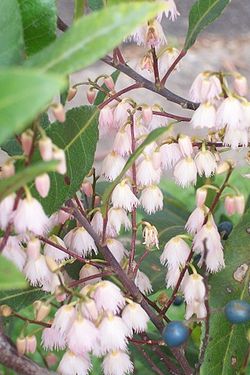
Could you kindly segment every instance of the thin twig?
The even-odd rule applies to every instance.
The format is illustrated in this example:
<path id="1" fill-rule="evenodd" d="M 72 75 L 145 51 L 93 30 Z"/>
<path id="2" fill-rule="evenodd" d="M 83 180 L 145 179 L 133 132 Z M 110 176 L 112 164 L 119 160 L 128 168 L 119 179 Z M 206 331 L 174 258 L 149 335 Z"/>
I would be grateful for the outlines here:
<path id="1" fill-rule="evenodd" d="M 99 109 L 101 109 L 114 100 L 121 96 L 121 95 L 130 91 L 141 87 L 139 83 L 135 83 L 119 91 L 112 95 L 101 104 L 99 105 Z"/>
<path id="2" fill-rule="evenodd" d="M 67 286 L 70 288 L 75 287 L 80 285 L 81 284 L 86 282 L 92 280 L 99 278 L 101 278 L 112 275 L 115 273 L 112 271 L 106 271 L 92 275 L 89 276 L 72 282 Z"/>
<path id="3" fill-rule="evenodd" d="M 152 55 L 153 59 L 153 67 L 155 80 L 155 84 L 158 88 L 160 83 L 159 71 L 158 64 L 158 60 L 156 52 L 154 47 L 152 47 L 151 50 Z"/>
<path id="4" fill-rule="evenodd" d="M 175 68 L 176 66 L 180 61 L 186 54 L 186 51 L 184 50 L 182 50 L 178 56 L 172 64 L 168 70 L 165 75 L 162 79 L 160 83 L 162 87 L 163 86 L 164 86 L 168 78 L 172 72 Z"/>
<path id="5" fill-rule="evenodd" d="M 133 344 L 137 349 L 144 357 L 151 367 L 151 368 L 156 374 L 160 375 L 164 375 L 164 374 L 160 369 L 154 362 L 150 357 L 150 356 L 140 345 L 133 342 Z"/>
<path id="6" fill-rule="evenodd" d="M 51 327 L 51 324 L 44 322 L 31 319 L 25 317 L 15 312 L 13 312 L 12 315 L 24 321 L 29 323 L 38 325 L 49 328 Z"/>

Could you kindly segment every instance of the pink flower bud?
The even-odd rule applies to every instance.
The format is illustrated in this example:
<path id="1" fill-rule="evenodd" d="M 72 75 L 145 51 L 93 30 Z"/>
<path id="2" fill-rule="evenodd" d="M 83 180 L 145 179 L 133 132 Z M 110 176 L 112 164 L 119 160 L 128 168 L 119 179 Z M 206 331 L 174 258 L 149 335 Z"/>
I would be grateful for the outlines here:
<path id="1" fill-rule="evenodd" d="M 179 140 L 178 138 L 178 143 L 181 151 L 184 157 L 190 157 L 192 155 L 193 151 L 192 143 L 190 137 L 186 135 L 180 135 Z"/>
<path id="2" fill-rule="evenodd" d="M 75 96 L 77 93 L 77 88 L 74 87 L 70 87 L 68 93 L 67 97 L 67 101 L 71 101 Z"/>
<path id="3" fill-rule="evenodd" d="M 60 102 L 59 104 L 57 104 L 52 107 L 52 111 L 54 116 L 56 120 L 62 123 L 65 122 L 66 118 L 66 114 L 63 106 Z"/>
<path id="4" fill-rule="evenodd" d="M 152 107 L 148 106 L 143 106 L 142 111 L 142 117 L 146 126 L 147 125 L 152 121 L 153 114 L 152 111 Z"/>
<path id="5" fill-rule="evenodd" d="M 32 335 L 33 336 L 27 336 L 26 341 L 26 352 L 29 353 L 34 353 L 36 351 L 37 343 L 36 336 Z"/>
<path id="6" fill-rule="evenodd" d="M 16 341 L 16 347 L 19 355 L 24 355 L 26 351 L 26 338 L 24 338 L 18 337 Z"/>
<path id="7" fill-rule="evenodd" d="M 46 355 L 45 360 L 49 368 L 50 367 L 51 367 L 57 364 L 58 359 L 56 355 L 53 353 L 48 353 L 50 354 Z"/>
<path id="8" fill-rule="evenodd" d="M 43 302 L 39 300 L 37 302 L 36 300 L 33 304 L 35 315 L 36 320 L 39 321 L 43 321 L 48 315 L 51 309 L 51 305 Z"/>
<path id="9" fill-rule="evenodd" d="M 226 213 L 230 216 L 234 214 L 236 210 L 235 199 L 235 197 L 231 196 L 227 196 L 225 199 L 224 206 L 225 204 L 225 209 Z"/>
<path id="10" fill-rule="evenodd" d="M 242 215 L 244 213 L 245 207 L 245 199 L 243 195 L 242 194 L 240 195 L 235 196 L 235 209 L 238 214 Z"/>
<path id="11" fill-rule="evenodd" d="M 206 200 L 207 194 L 207 189 L 203 188 L 198 188 L 196 192 L 196 203 L 198 207 L 200 207 L 204 205 Z"/>
<path id="12" fill-rule="evenodd" d="M 45 137 L 41 139 L 40 138 L 38 145 L 39 145 L 39 149 L 41 156 L 44 161 L 50 161 L 53 157 L 53 153 L 52 148 L 53 144 L 51 139 L 49 137 Z"/>
<path id="13" fill-rule="evenodd" d="M 239 94 L 240 96 L 244 96 L 246 95 L 248 90 L 248 86 L 246 77 L 245 77 L 241 75 L 237 75 L 234 80 L 234 88 L 238 95 Z"/>
<path id="14" fill-rule="evenodd" d="M 87 92 L 87 99 L 90 104 L 93 104 L 95 100 L 96 96 L 96 91 L 94 89 L 90 88 Z"/>
<path id="15" fill-rule="evenodd" d="M 113 79 L 111 76 L 107 76 L 109 77 L 104 78 L 104 82 L 107 88 L 112 91 L 114 90 L 115 86 Z"/>
<path id="16" fill-rule="evenodd" d="M 55 149 L 53 153 L 53 158 L 54 160 L 58 160 L 59 162 L 57 166 L 57 167 L 56 171 L 61 174 L 64 175 L 67 171 L 66 158 L 64 150 L 60 149 Z"/>
<path id="17" fill-rule="evenodd" d="M 36 177 L 35 181 L 35 185 L 37 190 L 41 197 L 45 198 L 46 197 L 47 197 L 50 187 L 50 179 L 48 174 L 46 173 L 41 175 L 37 177 Z"/>
<path id="18" fill-rule="evenodd" d="M 82 188 L 83 191 L 87 197 L 92 197 L 93 193 L 93 189 L 92 185 L 89 181 L 85 181 L 84 183 L 83 181 Z"/>
<path id="19" fill-rule="evenodd" d="M 25 155 L 29 155 L 32 147 L 33 142 L 33 138 L 34 134 L 32 130 L 31 131 L 30 129 L 25 132 L 21 134 L 21 143 L 22 149 Z"/>
<path id="20" fill-rule="evenodd" d="M 41 247 L 40 240 L 36 239 L 38 238 L 34 238 L 30 240 L 27 245 L 27 254 L 30 259 L 34 259 L 35 260 L 39 258 L 40 254 L 40 249 Z"/>
<path id="21" fill-rule="evenodd" d="M 71 215 L 68 213 L 62 210 L 59 210 L 58 215 L 58 221 L 60 224 L 64 224 L 69 218 L 70 220 Z"/>
<path id="22" fill-rule="evenodd" d="M 13 176 L 15 173 L 15 169 L 14 162 L 12 160 L 8 160 L 8 161 L 4 163 L 1 167 L 1 177 L 3 178 L 7 178 Z"/>

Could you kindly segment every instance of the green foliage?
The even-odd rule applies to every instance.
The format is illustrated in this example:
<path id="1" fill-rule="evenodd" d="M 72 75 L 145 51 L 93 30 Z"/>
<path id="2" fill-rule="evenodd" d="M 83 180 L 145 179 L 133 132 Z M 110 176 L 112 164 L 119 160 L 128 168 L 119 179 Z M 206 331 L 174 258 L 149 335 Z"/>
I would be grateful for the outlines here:
<path id="1" fill-rule="evenodd" d="M 89 0 L 88 3 L 89 6 L 92 11 L 93 9 L 93 11 L 101 9 L 104 5 L 104 1 L 106 0 Z"/>
<path id="2" fill-rule="evenodd" d="M 0 305 L 7 305 L 9 306 L 17 312 L 23 308 L 28 306 L 32 304 L 35 300 L 42 299 L 47 294 L 38 288 L 30 288 L 28 289 L 16 289 L 0 290 Z"/>
<path id="3" fill-rule="evenodd" d="M 24 44 L 23 39 L 23 34 L 21 18 L 18 4 L 17 0 L 1 0 L 0 3 L 0 66 L 5 66 L 18 64 L 22 61 Z"/>
<path id="4" fill-rule="evenodd" d="M 205 28 L 219 17 L 227 5 L 229 4 L 230 0 L 197 0 L 192 7 L 189 14 L 189 26 L 184 47 L 185 52 L 194 44 L 199 33 Z"/>
<path id="5" fill-rule="evenodd" d="M 64 86 L 64 80 L 54 75 L 46 74 L 32 70 L 16 69 L 5 69 L 0 71 L 0 87 L 5 88 L 0 90 L 0 144 L 13 134 L 20 131 L 34 119 L 42 110 L 46 109 L 46 107 L 57 93 L 59 89 Z"/>
<path id="6" fill-rule="evenodd" d="M 24 275 L 17 268 L 14 264 L 3 256 L 1 254 L 0 259 L 0 290 L 6 290 L 14 288 L 23 288 L 27 286 Z"/>
<path id="7" fill-rule="evenodd" d="M 82 106 L 84 107 L 75 108 L 67 112 L 66 120 L 63 124 L 58 122 L 50 124 L 46 129 L 47 134 L 57 146 L 65 151 L 67 163 L 67 178 L 55 172 L 50 173 L 51 186 L 49 196 L 42 200 L 43 206 L 47 214 L 51 214 L 61 207 L 62 204 L 68 199 L 72 197 L 79 188 L 85 176 L 87 175 L 91 168 L 94 160 L 94 155 L 98 138 L 98 127 L 97 120 L 99 111 L 93 106 Z"/>
<path id="8" fill-rule="evenodd" d="M 80 19 L 74 23 L 74 25 L 52 44 L 35 55 L 26 64 L 27 67 L 32 67 L 41 69 L 41 71 L 47 71 L 65 74 L 69 74 L 88 66 L 103 56 L 116 46 L 132 31 L 141 23 L 157 14 L 162 8 L 162 4 L 157 4 L 144 3 L 140 4 L 122 4 L 112 8 L 106 8 Z"/>
<path id="9" fill-rule="evenodd" d="M 239 299 L 249 301 L 249 282 L 250 278 L 249 261 L 249 252 L 250 248 L 249 243 L 250 235 L 247 231 L 250 221 L 250 209 L 249 209 L 238 226 L 233 231 L 229 238 L 225 243 L 225 260 L 226 268 L 222 271 L 210 277 L 209 283 L 211 287 L 210 296 L 210 309 L 221 309 L 212 313 L 210 319 L 210 340 L 206 350 L 205 360 L 201 368 L 201 375 L 215 374 L 226 375 L 234 375 L 240 371 L 249 347 L 249 344 L 246 338 L 247 330 L 250 326 L 249 324 L 243 324 L 233 325 L 228 322 L 222 310 L 228 301 Z M 242 274 L 242 280 L 238 282 L 234 276 L 235 272 L 243 264 L 248 264 L 247 272 Z"/>
<path id="10" fill-rule="evenodd" d="M 38 176 L 46 172 L 55 171 L 58 161 L 51 161 L 49 162 L 40 162 L 32 165 L 21 170 L 14 175 L 8 178 L 0 180 L 0 201 L 6 197 L 13 192 L 17 191 L 18 189 L 34 180 Z"/>
<path id="11" fill-rule="evenodd" d="M 42 49 L 55 40 L 56 36 L 57 16 L 57 12 L 55 0 L 18 0 L 20 8 L 24 34 L 25 48 L 27 55 L 30 55 L 35 53 Z"/>

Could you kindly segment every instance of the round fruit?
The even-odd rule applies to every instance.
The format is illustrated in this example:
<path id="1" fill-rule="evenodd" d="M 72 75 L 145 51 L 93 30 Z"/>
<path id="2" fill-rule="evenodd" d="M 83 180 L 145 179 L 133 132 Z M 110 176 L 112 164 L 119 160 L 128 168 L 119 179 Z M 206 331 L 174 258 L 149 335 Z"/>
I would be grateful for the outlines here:
<path id="1" fill-rule="evenodd" d="M 188 339 L 189 333 L 189 329 L 180 321 L 172 321 L 164 328 L 162 336 L 164 341 L 168 346 L 173 347 L 177 347 L 181 345 Z"/>
<path id="2" fill-rule="evenodd" d="M 229 302 L 228 302 L 225 307 L 225 314 L 227 318 L 230 322 L 235 324 L 244 323 L 250 320 L 250 305 L 248 302 L 240 300 L 233 300 Z"/>
<path id="3" fill-rule="evenodd" d="M 184 300 L 182 296 L 176 296 L 175 301 L 174 299 L 173 305 L 178 306 L 182 304 Z"/>
<path id="4" fill-rule="evenodd" d="M 225 222 L 221 222 L 218 226 L 218 230 L 223 240 L 227 240 L 233 228 L 233 224 L 232 223 L 228 221 L 223 221 Z"/>

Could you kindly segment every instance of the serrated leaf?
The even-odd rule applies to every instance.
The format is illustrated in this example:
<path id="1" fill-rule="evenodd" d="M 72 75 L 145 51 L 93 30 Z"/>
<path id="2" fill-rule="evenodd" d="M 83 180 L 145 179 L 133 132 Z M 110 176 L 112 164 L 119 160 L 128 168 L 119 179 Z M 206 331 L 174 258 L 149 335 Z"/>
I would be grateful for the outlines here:
<path id="1" fill-rule="evenodd" d="M 108 7 L 84 17 L 75 22 L 74 25 L 52 44 L 31 58 L 26 64 L 27 67 L 33 67 L 41 69 L 41 71 L 49 71 L 64 74 L 69 74 L 81 69 L 93 63 L 119 44 L 126 37 L 139 25 L 156 15 L 163 8 L 163 4 L 140 3 L 142 4 L 123 4 L 113 7 Z"/>
<path id="2" fill-rule="evenodd" d="M 213 311 L 210 318 L 210 341 L 207 347 L 204 362 L 201 368 L 200 375 L 206 375 L 210 374 L 217 375 L 233 375 L 238 374 L 243 363 L 249 347 L 249 344 L 246 338 L 247 330 L 250 326 L 250 324 L 243 324 L 233 325 L 228 322 L 223 312 L 223 309 L 227 302 L 236 299 L 245 300 L 249 302 L 250 260 L 249 255 L 250 247 L 249 245 L 250 235 L 247 231 L 250 221 L 250 209 L 249 209 L 238 226 L 233 231 L 225 245 L 225 260 L 226 266 L 224 270 L 210 277 L 209 283 L 211 287 L 209 302 L 211 309 L 221 309 L 221 311 Z M 241 281 L 237 281 L 234 276 L 235 272 L 244 263 L 248 269 Z"/>
<path id="3" fill-rule="evenodd" d="M 3 290 L 15 288 L 23 288 L 27 286 L 27 284 L 23 273 L 17 269 L 17 268 L 14 263 L 5 258 L 2 254 L 0 257 L 0 290 Z"/>
<path id="4" fill-rule="evenodd" d="M 23 46 L 24 48 L 23 36 L 22 23 L 18 5 L 17 0 L 1 0 L 0 3 L 0 66 L 4 66 L 13 65 L 17 64 L 21 62 L 23 58 Z"/>
<path id="5" fill-rule="evenodd" d="M 20 188 L 34 180 L 38 176 L 44 173 L 50 172 L 51 171 L 55 171 L 58 163 L 57 161 L 52 161 L 48 162 L 40 162 L 33 165 L 25 168 L 19 171 L 12 176 L 8 178 L 0 180 L 0 201 L 13 192 L 17 191 Z"/>
<path id="6" fill-rule="evenodd" d="M 58 122 L 50 124 L 46 129 L 47 134 L 57 146 L 65 151 L 67 163 L 67 178 L 57 173 L 50 173 L 51 188 L 48 197 L 42 200 L 43 206 L 47 214 L 51 214 L 60 208 L 63 203 L 68 199 L 72 197 L 79 188 L 84 178 L 90 170 L 93 164 L 95 151 L 98 138 L 98 123 L 97 121 L 99 112 L 95 106 L 84 106 L 82 107 L 75 108 L 67 112 L 66 120 L 63 124 Z"/>
<path id="7" fill-rule="evenodd" d="M 18 311 L 25 307 L 29 306 L 31 304 L 36 300 L 40 299 L 46 295 L 47 294 L 40 289 L 38 288 L 32 288 L 30 289 L 12 289 L 8 290 L 0 291 L 0 305 L 7 305 L 14 309 L 16 311 Z"/>
<path id="8" fill-rule="evenodd" d="M 189 26 L 184 47 L 185 52 L 194 44 L 199 33 L 206 27 L 217 19 L 231 0 L 197 0 L 193 5 L 190 11 L 189 16 Z"/>
<path id="9" fill-rule="evenodd" d="M 9 137 L 15 133 L 20 131 L 33 120 L 38 115 L 40 111 L 44 110 L 53 98 L 64 85 L 64 80 L 56 76 L 26 69 L 2 69 L 0 72 L 0 87 L 5 89 L 0 89 L 0 145 Z"/>
<path id="10" fill-rule="evenodd" d="M 27 55 L 34 54 L 48 45 L 56 39 L 57 16 L 57 12 L 55 0 L 18 0 L 20 8 L 23 27 L 24 34 L 25 48 Z"/>

